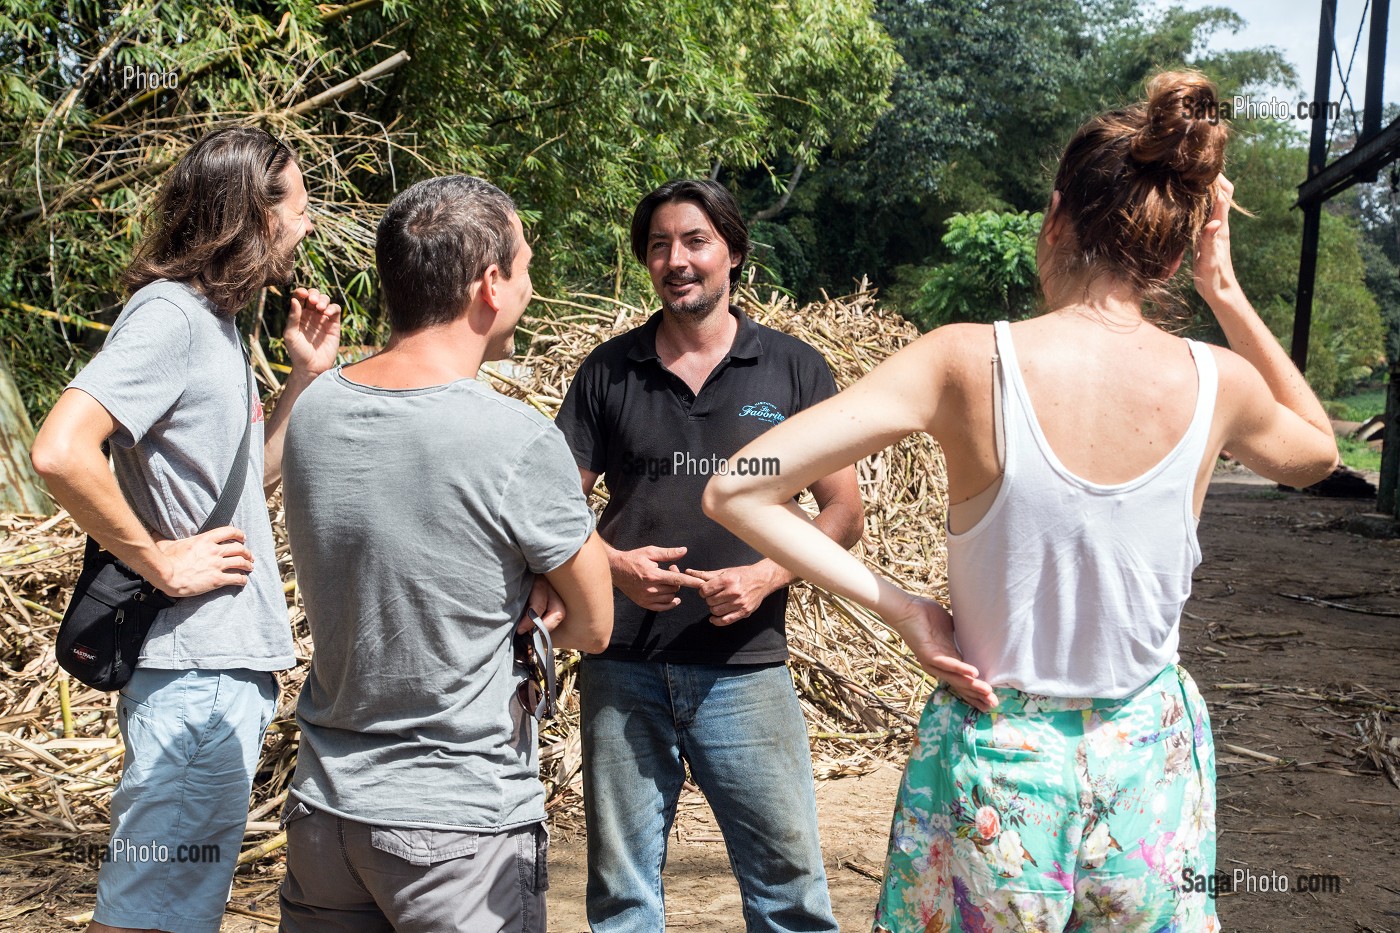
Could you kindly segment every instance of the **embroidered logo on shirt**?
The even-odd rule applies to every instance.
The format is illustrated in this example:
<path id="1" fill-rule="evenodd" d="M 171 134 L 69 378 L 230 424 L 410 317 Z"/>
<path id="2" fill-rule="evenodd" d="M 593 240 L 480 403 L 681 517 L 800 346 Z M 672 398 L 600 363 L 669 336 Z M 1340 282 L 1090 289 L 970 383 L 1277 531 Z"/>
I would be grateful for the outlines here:
<path id="1" fill-rule="evenodd" d="M 786 416 L 779 411 L 772 403 L 764 401 L 743 406 L 739 413 L 741 417 L 750 416 L 759 418 L 771 424 L 776 424 L 785 420 Z"/>

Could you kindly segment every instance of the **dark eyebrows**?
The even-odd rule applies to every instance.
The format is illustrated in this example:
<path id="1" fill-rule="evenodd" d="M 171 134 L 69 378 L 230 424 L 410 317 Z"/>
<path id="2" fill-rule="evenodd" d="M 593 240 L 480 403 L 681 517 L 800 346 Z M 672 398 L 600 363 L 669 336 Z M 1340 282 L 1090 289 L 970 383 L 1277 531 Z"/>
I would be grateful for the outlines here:
<path id="1" fill-rule="evenodd" d="M 702 228 L 694 228 L 680 234 L 680 238 L 687 238 L 699 235 L 709 235 L 708 231 Z M 653 241 L 663 241 L 670 238 L 667 234 L 656 232 L 650 234 L 649 240 Z"/>

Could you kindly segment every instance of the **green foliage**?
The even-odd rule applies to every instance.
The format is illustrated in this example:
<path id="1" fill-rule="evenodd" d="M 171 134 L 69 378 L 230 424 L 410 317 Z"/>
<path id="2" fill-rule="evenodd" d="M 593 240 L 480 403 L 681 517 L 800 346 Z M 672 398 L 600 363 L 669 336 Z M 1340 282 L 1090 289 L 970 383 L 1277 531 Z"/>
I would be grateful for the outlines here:
<path id="1" fill-rule="evenodd" d="M 1338 398 L 1324 403 L 1331 417 L 1341 420 L 1363 422 L 1384 412 L 1387 390 L 1380 388 L 1360 392 Z"/>
<path id="2" fill-rule="evenodd" d="M 897 270 L 941 262 L 947 252 L 937 235 L 952 214 L 987 210 L 1035 211 L 1047 204 L 1053 167 L 1075 128 L 1093 114 L 1139 97 L 1145 77 L 1162 67 L 1200 66 L 1219 81 L 1225 94 L 1296 77 L 1276 50 L 1256 49 L 1208 56 L 1202 53 L 1212 33 L 1237 30 L 1243 21 L 1224 8 L 1163 9 L 1131 0 L 953 0 L 939 3 L 881 0 L 877 9 L 903 60 L 891 92 L 891 109 L 878 120 L 868 142 L 850 155 L 824 161 L 799 191 L 786 218 L 817 273 L 800 294 L 811 298 L 819 288 L 838 292 L 866 274 L 889 295 L 908 291 Z"/>
<path id="3" fill-rule="evenodd" d="M 426 2 L 414 36 L 413 80 L 403 89 L 404 108 L 430 135 L 424 135 L 434 162 L 491 178 L 542 219 L 533 226 L 543 286 L 562 281 L 612 290 L 629 280 L 642 289 L 646 280 L 631 258 L 626 234 L 632 211 L 641 194 L 670 178 L 709 175 L 717 164 L 735 173 L 754 168 L 757 194 L 771 201 L 775 167 L 779 162 L 812 164 L 821 151 L 844 152 L 863 139 L 884 107 L 896 59 L 889 36 L 871 18 L 870 0 L 794 0 L 781 4 L 739 0 L 658 4 L 643 0 L 606 0 L 567 4 L 546 0 L 515 0 L 490 10 L 446 2 Z"/>
<path id="4" fill-rule="evenodd" d="M 1306 152 L 1278 130 L 1260 126 L 1254 137 L 1235 141 L 1230 151 L 1231 164 L 1227 169 L 1236 185 L 1236 199 L 1256 217 L 1234 216 L 1231 221 L 1232 253 L 1237 274 L 1247 296 L 1285 347 L 1291 346 L 1302 226 L 1302 213 L 1292 208 L 1296 191 L 1279 180 L 1305 177 Z M 1368 378 L 1384 358 L 1384 328 L 1376 301 L 1366 287 L 1358 224 L 1340 213 L 1335 203 L 1323 211 L 1315 287 L 1307 378 L 1321 397 L 1333 396 Z M 1197 299 L 1203 318 L 1209 314 Z"/>
<path id="5" fill-rule="evenodd" d="M 372 265 L 373 228 L 379 211 L 368 193 L 412 147 L 412 140 L 389 130 L 364 110 L 374 104 L 374 90 L 354 88 L 318 105 L 311 98 L 389 57 L 394 51 L 391 20 L 404 14 L 400 4 L 385 0 L 374 10 L 347 19 L 310 2 L 181 4 L 134 0 L 123 5 L 78 1 L 0 0 L 0 172 L 13 183 L 0 191 L 0 334 L 31 416 L 37 421 L 101 340 L 102 334 L 84 324 L 112 319 L 124 300 L 118 281 L 137 243 L 163 169 L 197 138 L 221 123 L 259 124 L 282 137 L 300 154 L 318 231 L 305 245 L 305 267 L 315 282 L 344 296 L 349 343 L 375 337 L 367 290 L 348 286 L 360 271 Z M 263 333 L 279 333 L 286 313 L 285 297 L 273 294 L 260 309 Z M 172 76 L 174 85 L 147 94 L 149 72 Z M 279 347 L 268 341 L 275 361 Z"/>
<path id="6" fill-rule="evenodd" d="M 1339 454 L 1344 465 L 1358 471 L 1379 472 L 1381 463 L 1381 452 L 1370 448 L 1368 444 L 1355 438 L 1349 437 L 1338 437 L 1337 441 Z"/>
<path id="7" fill-rule="evenodd" d="M 754 284 L 773 286 L 789 291 L 809 280 L 813 271 L 799 241 L 786 226 L 768 221 L 756 221 L 750 225 L 750 238 L 754 246 L 749 262 L 755 271 Z"/>
<path id="8" fill-rule="evenodd" d="M 381 341 L 373 266 L 374 229 L 384 202 L 419 178 L 451 171 L 483 175 L 515 197 L 539 257 L 534 280 L 542 293 L 574 287 L 649 294 L 646 275 L 630 257 L 626 226 L 641 194 L 672 177 L 706 175 L 718 166 L 755 174 L 754 196 L 772 200 L 781 174 L 857 147 L 884 109 L 897 57 L 868 0 L 729 0 L 659 4 L 641 0 L 466 0 L 382 0 L 353 10 L 301 0 L 217 0 L 210 4 L 73 0 L 0 0 L 0 172 L 14 184 L 0 191 L 0 339 L 35 418 L 101 340 L 80 322 L 111 319 L 124 299 L 118 286 L 164 167 L 207 130 L 225 121 L 267 126 L 297 150 L 307 178 L 317 232 L 305 242 L 304 277 L 344 299 L 347 345 Z M 785 246 L 768 264 L 780 281 L 810 275 L 791 234 L 775 229 L 770 239 Z M 401 51 L 409 54 L 407 65 L 330 99 L 312 100 Z M 258 312 L 264 344 L 276 361 L 285 299 L 273 294 Z M 176 74 L 179 88 L 147 96 L 124 80 L 126 68 Z M 65 329 L 54 315 L 81 323 Z"/>
<path id="9" fill-rule="evenodd" d="M 1036 244 L 1043 217 L 1039 214 L 984 211 L 971 214 L 958 214 L 949 219 L 943 243 L 951 259 L 927 269 L 911 302 L 900 310 L 925 331 L 947 323 L 1014 320 L 1028 316 L 1034 309 L 1038 292 Z"/>

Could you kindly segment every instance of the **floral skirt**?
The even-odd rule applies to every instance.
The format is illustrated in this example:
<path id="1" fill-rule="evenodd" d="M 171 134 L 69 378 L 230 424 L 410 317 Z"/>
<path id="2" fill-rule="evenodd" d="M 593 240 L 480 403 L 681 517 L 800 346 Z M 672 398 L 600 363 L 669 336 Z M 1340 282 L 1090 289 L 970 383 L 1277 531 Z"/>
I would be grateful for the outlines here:
<path id="1" fill-rule="evenodd" d="M 1170 666 L 1132 696 L 1117 700 L 1049 698 L 998 687 L 999 707 L 981 714 L 940 685 L 925 707 L 895 809 L 884 882 L 874 927 L 882 933 L 943 933 L 947 931 L 1129 931 L 1187 933 L 1218 930 L 1214 903 L 1201 880 L 1215 871 L 1215 762 L 1206 706 L 1190 676 L 1179 666 Z"/>

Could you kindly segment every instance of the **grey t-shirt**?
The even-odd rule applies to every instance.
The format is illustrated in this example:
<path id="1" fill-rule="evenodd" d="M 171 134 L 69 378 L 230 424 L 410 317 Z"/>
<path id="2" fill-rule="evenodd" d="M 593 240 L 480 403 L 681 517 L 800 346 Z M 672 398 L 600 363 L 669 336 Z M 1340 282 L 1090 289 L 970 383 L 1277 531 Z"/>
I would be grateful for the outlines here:
<path id="1" fill-rule="evenodd" d="M 315 381 L 301 396 L 290 420 L 284 458 L 286 519 L 297 576 L 316 650 L 296 711 L 302 735 L 292 793 L 306 803 L 361 822 L 403 827 L 497 831 L 544 819 L 534 720 L 514 697 L 523 673 L 513 665 L 512 638 L 535 574 L 555 570 L 578 551 L 594 528 L 569 448 L 552 421 L 471 379 L 421 389 L 389 390 L 354 384 L 336 369 Z"/>
<path id="2" fill-rule="evenodd" d="M 136 515 L 157 539 L 192 537 L 212 511 L 228 477 L 250 417 L 252 424 L 246 482 L 230 523 L 243 531 L 255 562 L 246 587 L 225 586 L 202 596 L 184 598 L 159 614 L 139 656 L 138 667 L 164 669 L 247 669 L 269 671 L 291 668 L 295 660 L 288 615 L 263 488 L 263 409 L 255 390 L 250 393 L 248 373 L 234 319 L 221 314 L 199 293 L 183 283 L 161 280 L 139 290 L 124 307 L 102 349 L 69 385 L 95 398 L 120 425 L 110 442 L 117 481 Z"/>

